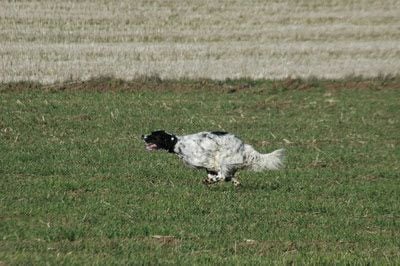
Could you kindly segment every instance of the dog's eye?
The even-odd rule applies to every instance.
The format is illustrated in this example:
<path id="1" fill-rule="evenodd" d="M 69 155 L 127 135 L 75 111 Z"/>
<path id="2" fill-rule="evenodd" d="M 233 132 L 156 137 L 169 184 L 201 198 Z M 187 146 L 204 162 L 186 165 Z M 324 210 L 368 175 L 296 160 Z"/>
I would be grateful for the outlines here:
<path id="1" fill-rule="evenodd" d="M 172 137 L 171 136 L 171 140 L 174 140 L 176 138 Z"/>

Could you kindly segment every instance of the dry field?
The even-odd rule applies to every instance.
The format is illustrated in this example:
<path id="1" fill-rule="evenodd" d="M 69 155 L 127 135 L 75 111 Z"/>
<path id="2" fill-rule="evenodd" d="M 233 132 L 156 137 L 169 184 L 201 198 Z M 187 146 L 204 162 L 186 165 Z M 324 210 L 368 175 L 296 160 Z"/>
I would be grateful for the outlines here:
<path id="1" fill-rule="evenodd" d="M 214 1 L 208 0 L 166 1 L 162 0 L 146 1 L 98 1 L 46 0 L 42 1 L 0 1 L 0 82 L 28 80 L 50 83 L 69 80 L 82 80 L 104 75 L 109 75 L 128 80 L 143 75 L 156 75 L 162 78 L 207 78 L 218 79 L 248 77 L 258 78 L 310 77 L 340 78 L 351 75 L 374 76 L 400 73 L 400 0 L 375 1 L 371 0 L 349 1 L 345 0 L 327 1 L 306 0 L 294 1 Z"/>

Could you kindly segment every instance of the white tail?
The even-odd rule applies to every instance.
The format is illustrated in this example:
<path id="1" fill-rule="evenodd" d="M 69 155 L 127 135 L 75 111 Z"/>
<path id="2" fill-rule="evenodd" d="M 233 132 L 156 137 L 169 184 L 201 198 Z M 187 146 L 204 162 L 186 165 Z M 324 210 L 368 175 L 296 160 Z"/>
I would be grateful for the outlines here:
<path id="1" fill-rule="evenodd" d="M 247 164 L 250 169 L 255 171 L 272 170 L 277 170 L 283 167 L 284 163 L 285 155 L 285 150 L 283 149 L 276 150 L 270 153 L 266 154 L 261 154 L 256 151 L 255 151 L 251 146 L 246 149 L 248 153 L 247 160 L 246 164 Z"/>

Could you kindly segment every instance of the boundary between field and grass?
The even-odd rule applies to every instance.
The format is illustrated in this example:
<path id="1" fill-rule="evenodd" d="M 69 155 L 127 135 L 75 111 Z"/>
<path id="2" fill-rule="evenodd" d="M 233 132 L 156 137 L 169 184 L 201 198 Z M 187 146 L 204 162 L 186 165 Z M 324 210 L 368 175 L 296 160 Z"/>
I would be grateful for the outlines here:
<path id="1" fill-rule="evenodd" d="M 120 79 L 110 76 L 101 76 L 87 80 L 81 80 L 61 82 L 50 84 L 43 84 L 39 82 L 31 81 L 5 82 L 0 82 L 0 92 L 20 92 L 36 90 L 52 92 L 59 91 L 138 91 L 142 90 L 179 91 L 202 90 L 221 90 L 232 93 L 243 90 L 260 87 L 268 87 L 272 89 L 285 90 L 306 90 L 315 88 L 324 89 L 381 89 L 400 89 L 400 75 L 387 75 L 370 78 L 358 76 L 351 76 L 341 79 L 321 79 L 312 77 L 308 78 L 304 78 L 288 77 L 284 79 L 254 79 L 248 78 L 219 80 L 207 79 L 163 79 L 158 76 L 144 76 L 129 80 Z"/>

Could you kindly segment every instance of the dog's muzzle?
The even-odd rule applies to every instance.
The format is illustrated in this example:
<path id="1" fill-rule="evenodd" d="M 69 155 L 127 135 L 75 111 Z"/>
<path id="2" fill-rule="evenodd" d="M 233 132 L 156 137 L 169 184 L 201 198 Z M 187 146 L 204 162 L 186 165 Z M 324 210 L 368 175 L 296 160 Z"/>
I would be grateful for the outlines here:
<path id="1" fill-rule="evenodd" d="M 144 141 L 146 145 L 146 149 L 149 151 L 157 150 L 158 148 L 156 144 L 152 143 L 148 143 L 147 141 L 148 136 L 144 135 L 141 136 L 141 137 Z"/>

